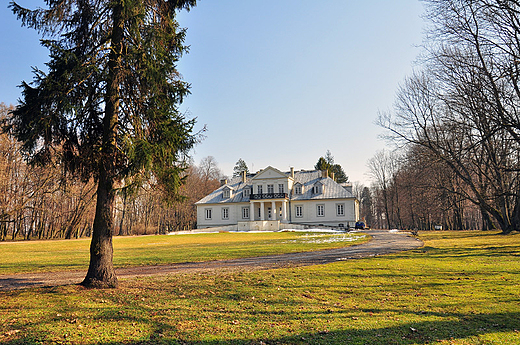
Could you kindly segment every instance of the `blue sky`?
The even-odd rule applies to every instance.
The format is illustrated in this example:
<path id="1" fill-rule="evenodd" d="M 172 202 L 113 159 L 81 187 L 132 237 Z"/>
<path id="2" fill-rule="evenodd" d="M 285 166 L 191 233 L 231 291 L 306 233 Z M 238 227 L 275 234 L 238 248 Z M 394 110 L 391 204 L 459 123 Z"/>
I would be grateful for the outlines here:
<path id="1" fill-rule="evenodd" d="M 312 169 L 318 158 L 330 150 L 337 163 L 342 165 L 350 180 L 369 184 L 366 163 L 377 151 L 389 145 L 378 137 L 383 131 L 375 123 L 379 111 L 391 110 L 398 84 L 412 71 L 420 49 L 424 23 L 421 17 L 423 6 L 419 0 L 333 0 L 321 1 L 299 0 L 275 0 L 220 1 L 200 0 L 195 8 L 179 15 L 180 24 L 188 29 L 186 43 L 190 45 L 190 52 L 182 58 L 178 66 L 183 78 L 192 85 L 191 94 L 180 108 L 197 118 L 197 129 L 207 126 L 206 139 L 195 148 L 193 155 L 196 164 L 205 156 L 213 155 L 224 173 L 230 175 L 237 160 L 242 157 L 253 172 L 270 165 L 284 171 L 292 166 L 296 169 Z M 39 35 L 32 30 L 21 27 L 4 2 L 0 10 L 0 101 L 15 104 L 20 95 L 19 83 L 32 79 L 31 66 L 44 67 L 48 52 L 39 46 Z M 32 8 L 42 4 L 42 0 L 18 0 L 19 4 Z"/>

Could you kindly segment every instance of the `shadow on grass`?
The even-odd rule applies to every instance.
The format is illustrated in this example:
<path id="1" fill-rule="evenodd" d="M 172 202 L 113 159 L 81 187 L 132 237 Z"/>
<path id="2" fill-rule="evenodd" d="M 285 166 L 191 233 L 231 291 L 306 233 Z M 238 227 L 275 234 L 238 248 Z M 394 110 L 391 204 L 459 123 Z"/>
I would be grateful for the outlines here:
<path id="1" fill-rule="evenodd" d="M 241 344 L 396 344 L 427 344 L 438 341 L 450 341 L 465 340 L 475 344 L 488 343 L 477 337 L 487 335 L 510 332 L 507 339 L 501 339 L 505 343 L 520 343 L 520 313 L 505 313 L 465 315 L 453 313 L 439 315 L 435 313 L 423 312 L 416 313 L 426 317 L 433 317 L 438 316 L 454 319 L 449 321 L 423 321 L 411 323 L 405 323 L 390 327 L 385 327 L 374 329 L 362 329 L 361 320 L 353 318 L 351 322 L 356 324 L 353 328 L 346 324 L 344 329 L 334 330 L 324 329 L 319 331 L 290 334 L 285 336 L 265 337 L 231 337 L 206 341 L 195 341 L 189 332 L 180 333 L 171 325 L 166 323 L 147 321 L 153 324 L 152 330 L 139 341 L 91 342 L 87 339 L 82 339 L 81 344 L 95 344 L 114 345 L 118 344 L 135 345 L 159 344 L 208 345 Z M 21 338 L 5 341 L 0 340 L 0 344 L 10 345 L 21 344 L 45 344 L 46 342 L 34 337 Z M 371 309 L 372 313 L 387 312 L 391 310 L 378 310 Z M 176 333 L 176 337 L 170 337 L 171 333 Z M 70 344 L 66 340 L 60 343 Z"/>
<path id="2" fill-rule="evenodd" d="M 213 340 L 209 341 L 194 341 L 164 337 L 161 332 L 165 330 L 165 326 L 157 326 L 157 332 L 150 335 L 150 340 L 135 342 L 120 342 L 106 343 L 106 345 L 125 344 L 131 345 L 144 344 L 181 344 L 190 345 L 194 344 L 209 345 L 240 344 L 428 344 L 436 341 L 447 340 L 460 340 L 492 333 L 515 332 L 514 338 L 517 342 L 509 340 L 505 343 L 517 343 L 520 339 L 520 313 L 504 313 L 502 314 L 478 315 L 451 315 L 457 320 L 449 321 L 427 321 L 404 324 L 398 326 L 373 329 L 351 329 L 346 325 L 345 329 L 339 330 L 331 330 L 323 329 L 322 331 L 293 334 L 287 336 L 268 338 L 270 337 L 255 337 Z M 473 343 L 481 343 L 475 337 Z"/>
<path id="3" fill-rule="evenodd" d="M 483 257 L 481 256 L 490 257 L 520 256 L 520 246 L 508 246 L 504 247 L 486 246 L 475 248 L 462 247 L 458 248 L 448 247 L 450 248 L 439 248 L 427 246 L 410 252 L 417 254 L 421 252 L 436 258 L 453 258 L 455 257 L 460 258 Z"/>

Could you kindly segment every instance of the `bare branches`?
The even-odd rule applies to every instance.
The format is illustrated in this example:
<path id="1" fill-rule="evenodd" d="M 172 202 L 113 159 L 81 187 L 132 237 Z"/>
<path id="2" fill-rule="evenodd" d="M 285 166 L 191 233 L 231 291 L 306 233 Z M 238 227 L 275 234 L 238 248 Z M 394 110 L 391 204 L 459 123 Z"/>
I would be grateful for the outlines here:
<path id="1" fill-rule="evenodd" d="M 408 78 L 398 91 L 394 112 L 381 117 L 380 123 L 391 132 L 394 141 L 424 148 L 432 157 L 452 172 L 458 181 L 455 185 L 448 180 L 441 184 L 446 191 L 471 202 L 492 216 L 505 233 L 520 229 L 520 217 L 518 213 L 520 201 L 520 186 L 519 181 L 520 161 L 518 155 L 520 148 L 520 88 L 518 84 L 520 77 L 520 5 L 515 1 L 479 0 L 426 0 L 428 18 L 432 24 L 426 42 L 426 57 L 421 70 Z"/>

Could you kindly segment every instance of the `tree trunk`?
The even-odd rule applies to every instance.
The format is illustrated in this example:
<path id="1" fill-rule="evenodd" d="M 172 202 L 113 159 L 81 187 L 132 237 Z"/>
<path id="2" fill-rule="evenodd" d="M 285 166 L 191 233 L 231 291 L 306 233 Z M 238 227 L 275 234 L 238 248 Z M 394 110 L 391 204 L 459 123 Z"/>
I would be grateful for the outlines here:
<path id="1" fill-rule="evenodd" d="M 99 164 L 99 176 L 97 194 L 97 200 L 90 251 L 90 262 L 88 271 L 82 285 L 90 287 L 103 288 L 117 288 L 117 279 L 113 265 L 113 247 L 112 243 L 113 225 L 113 210 L 115 197 L 114 184 L 116 180 L 117 138 L 120 95 L 120 86 L 123 31 L 122 4 L 120 0 L 113 8 L 113 27 L 111 39 L 112 47 L 109 58 L 105 105 L 105 115 L 103 121 L 103 143 L 101 160 Z"/>
<path id="2" fill-rule="evenodd" d="M 391 224 L 389 208 L 388 203 L 388 198 L 386 189 L 387 188 L 383 189 L 383 193 L 384 209 L 385 214 L 386 218 L 387 225 L 387 229 L 391 229 Z"/>
<path id="3" fill-rule="evenodd" d="M 124 234 L 123 226 L 124 224 L 124 220 L 126 212 L 127 204 L 127 191 L 123 191 L 123 208 L 120 221 L 119 228 L 119 236 L 123 236 Z"/>
<path id="4" fill-rule="evenodd" d="M 491 218 L 488 212 L 481 206 L 480 205 L 480 210 L 482 218 L 482 229 L 486 231 L 487 230 L 491 230 L 495 229 L 495 227 Z"/>
<path id="5" fill-rule="evenodd" d="M 93 227 L 93 231 L 90 249 L 90 262 L 88 271 L 82 285 L 90 287 L 108 288 L 109 287 L 117 287 L 117 279 L 113 265 L 113 254 L 112 237 L 113 217 L 112 212 L 114 201 L 114 192 L 112 182 L 103 175 L 99 180 L 98 185 L 96 211 Z"/>

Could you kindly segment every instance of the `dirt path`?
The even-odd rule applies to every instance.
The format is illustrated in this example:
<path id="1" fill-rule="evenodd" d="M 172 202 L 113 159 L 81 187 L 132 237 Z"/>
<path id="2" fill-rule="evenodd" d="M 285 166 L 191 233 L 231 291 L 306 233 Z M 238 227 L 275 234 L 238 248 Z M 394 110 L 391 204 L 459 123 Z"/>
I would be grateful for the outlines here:
<path id="1" fill-rule="evenodd" d="M 225 269 L 264 269 L 294 266 L 302 266 L 324 264 L 344 260 L 355 259 L 379 255 L 389 254 L 421 247 L 423 243 L 404 232 L 398 233 L 385 230 L 364 231 L 373 237 L 371 241 L 363 244 L 341 248 L 311 252 L 297 253 L 228 260 L 204 262 L 193 262 L 156 266 L 148 266 L 116 269 L 117 276 L 121 279 L 145 276 L 169 274 L 179 272 Z M 67 271 L 61 272 L 5 275 L 0 275 L 0 291 L 20 289 L 31 287 L 54 286 L 77 284 L 81 282 L 85 275 L 85 271 Z"/>

